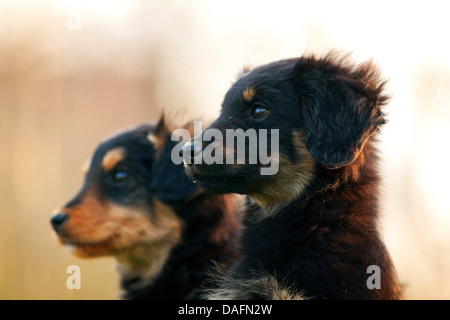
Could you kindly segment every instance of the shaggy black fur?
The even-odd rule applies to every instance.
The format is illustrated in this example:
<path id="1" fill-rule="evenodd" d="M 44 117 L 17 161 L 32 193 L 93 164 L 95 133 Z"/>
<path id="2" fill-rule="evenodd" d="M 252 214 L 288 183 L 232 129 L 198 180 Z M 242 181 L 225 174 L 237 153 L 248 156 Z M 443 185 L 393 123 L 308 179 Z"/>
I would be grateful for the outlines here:
<path id="1" fill-rule="evenodd" d="M 375 66 L 370 62 L 358 65 L 346 57 L 332 53 L 322 58 L 310 56 L 274 62 L 257 68 L 242 76 L 226 94 L 220 116 L 209 128 L 219 129 L 225 136 L 226 129 L 279 129 L 279 173 L 269 176 L 262 176 L 259 170 L 263 164 L 222 165 L 190 164 L 202 154 L 191 145 L 184 146 L 187 173 L 202 187 L 216 193 L 236 192 L 248 195 L 263 208 L 245 215 L 241 247 L 242 259 L 235 263 L 224 279 L 219 290 L 212 290 L 209 298 L 242 299 L 259 299 L 288 298 L 284 293 L 288 292 L 291 298 L 328 299 L 398 299 L 402 296 L 395 269 L 378 231 L 378 189 L 379 179 L 375 146 L 375 133 L 386 121 L 381 109 L 389 100 L 384 91 L 385 82 L 381 81 Z M 381 289 L 369 289 L 367 268 L 373 264 L 380 268 Z"/>

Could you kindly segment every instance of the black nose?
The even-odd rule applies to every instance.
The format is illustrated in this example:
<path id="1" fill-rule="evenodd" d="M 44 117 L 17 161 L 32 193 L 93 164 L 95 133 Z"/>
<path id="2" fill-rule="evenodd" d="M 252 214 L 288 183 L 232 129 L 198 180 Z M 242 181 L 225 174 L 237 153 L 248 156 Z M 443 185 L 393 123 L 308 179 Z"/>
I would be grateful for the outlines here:
<path id="1" fill-rule="evenodd" d="M 68 220 L 69 219 L 69 215 L 66 213 L 58 213 L 54 215 L 53 215 L 51 219 L 51 223 L 54 229 L 54 230 L 58 232 Z"/>
<path id="2" fill-rule="evenodd" d="M 187 144 L 183 146 L 182 150 L 183 154 L 183 160 L 186 165 L 191 166 L 194 164 L 194 160 L 198 155 L 201 151 L 201 148 L 196 148 L 195 144 L 191 143 L 187 143 Z"/>

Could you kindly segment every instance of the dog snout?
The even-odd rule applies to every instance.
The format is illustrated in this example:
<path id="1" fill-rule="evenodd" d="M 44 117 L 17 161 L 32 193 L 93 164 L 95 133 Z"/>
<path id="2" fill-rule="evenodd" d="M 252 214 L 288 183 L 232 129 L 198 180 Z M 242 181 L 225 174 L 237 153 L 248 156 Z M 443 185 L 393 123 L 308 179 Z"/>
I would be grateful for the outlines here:
<path id="1" fill-rule="evenodd" d="M 51 218 L 51 224 L 53 228 L 56 232 L 59 232 L 69 219 L 69 215 L 67 213 L 63 212 L 61 212 L 54 214 Z"/>

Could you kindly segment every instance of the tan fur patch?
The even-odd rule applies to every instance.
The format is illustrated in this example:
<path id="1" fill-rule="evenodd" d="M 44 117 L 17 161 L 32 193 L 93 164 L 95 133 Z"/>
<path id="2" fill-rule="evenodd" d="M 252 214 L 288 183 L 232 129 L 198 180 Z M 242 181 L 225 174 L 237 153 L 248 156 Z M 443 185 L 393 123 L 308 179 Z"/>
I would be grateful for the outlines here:
<path id="1" fill-rule="evenodd" d="M 221 222 L 211 234 L 210 239 L 211 243 L 221 243 L 225 239 L 229 238 L 231 233 L 238 233 L 240 225 L 238 219 L 237 212 L 240 212 L 244 210 L 244 200 L 239 196 L 235 194 L 225 194 L 216 197 L 212 206 L 217 205 L 218 201 L 222 201 L 223 211 L 223 217 Z"/>
<path id="2" fill-rule="evenodd" d="M 274 175 L 272 181 L 266 186 L 262 187 L 260 191 L 256 194 L 251 195 L 254 200 L 265 209 L 269 215 L 277 212 L 279 208 L 288 203 L 293 199 L 300 195 L 313 178 L 315 169 L 315 161 L 306 148 L 304 133 L 300 131 L 292 132 L 292 142 L 295 149 L 300 160 L 298 163 L 294 163 L 286 156 L 282 154 L 279 155 L 279 169 L 278 173 Z"/>
<path id="3" fill-rule="evenodd" d="M 248 102 L 250 102 L 253 98 L 256 92 L 254 88 L 252 87 L 248 87 L 244 90 L 243 94 L 243 98 Z"/>
<path id="4" fill-rule="evenodd" d="M 125 158 L 126 153 L 124 148 L 120 147 L 111 150 L 107 152 L 103 158 L 102 163 L 103 169 L 107 172 L 113 169 L 119 162 Z"/>
<path id="5" fill-rule="evenodd" d="M 66 212 L 69 216 L 69 220 L 59 235 L 62 243 L 72 245 L 75 249 L 74 254 L 81 257 L 92 257 L 110 255 L 122 255 L 132 253 L 131 249 L 137 250 L 137 248 L 152 247 L 152 252 L 158 251 L 158 247 L 168 244 L 170 248 L 181 239 L 182 222 L 171 209 L 161 204 L 156 204 L 151 219 L 147 208 L 119 206 L 108 202 L 104 203 L 99 201 L 94 190 L 90 190 L 83 199 L 82 203 L 74 207 L 59 209 L 59 212 Z"/>
<path id="6" fill-rule="evenodd" d="M 148 223 L 144 230 L 141 229 L 139 236 L 143 236 L 147 239 L 140 244 L 133 247 L 116 256 L 119 262 L 119 269 L 122 275 L 131 278 L 139 277 L 140 281 L 134 284 L 132 288 L 137 288 L 145 286 L 158 276 L 163 268 L 168 258 L 173 247 L 181 241 L 181 236 L 183 225 L 182 221 L 171 208 L 157 201 L 154 210 L 155 218 L 149 227 Z M 134 231 L 141 226 L 136 226 L 130 229 L 131 233 L 131 237 L 136 236 Z"/>
<path id="7" fill-rule="evenodd" d="M 122 276 L 140 278 L 133 286 L 138 288 L 146 285 L 159 275 L 167 260 L 173 247 L 181 241 L 182 230 L 184 225 L 182 221 L 171 208 L 159 202 L 155 203 L 151 214 L 148 208 L 119 206 L 108 202 L 102 202 L 98 200 L 95 190 L 89 190 L 81 203 L 75 207 L 67 208 L 58 208 L 55 212 L 66 212 L 69 216 L 69 220 L 59 234 L 59 238 L 62 244 L 69 248 L 74 255 L 83 258 L 91 258 L 103 256 L 115 256 L 119 263 L 118 267 Z"/>

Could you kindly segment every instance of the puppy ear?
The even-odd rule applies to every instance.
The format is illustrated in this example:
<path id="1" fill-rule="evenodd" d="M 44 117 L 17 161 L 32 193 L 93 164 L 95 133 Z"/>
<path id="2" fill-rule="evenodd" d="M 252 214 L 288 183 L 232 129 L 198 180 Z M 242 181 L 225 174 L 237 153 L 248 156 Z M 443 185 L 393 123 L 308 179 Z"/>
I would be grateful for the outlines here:
<path id="1" fill-rule="evenodd" d="M 149 133 L 147 137 L 149 141 L 153 143 L 158 154 L 160 152 L 169 136 L 171 131 L 165 119 L 165 117 L 163 113 L 158 121 L 153 130 Z"/>
<path id="2" fill-rule="evenodd" d="M 312 57 L 300 58 L 295 68 L 296 85 L 299 91 L 299 98 L 303 115 L 306 138 L 306 146 L 311 155 L 320 163 L 329 168 L 338 168 L 351 163 L 358 157 L 368 139 L 380 126 L 386 122 L 381 107 L 388 102 L 389 97 L 383 93 L 385 82 L 380 81 L 378 71 L 371 62 L 357 65 L 351 63 L 348 56 L 338 59 L 333 54 L 320 59 Z"/>
<path id="3" fill-rule="evenodd" d="M 164 139 L 169 135 L 170 131 L 169 127 L 165 119 L 165 117 L 163 113 L 160 118 L 155 127 L 154 134 L 156 136 L 162 139 Z"/>

